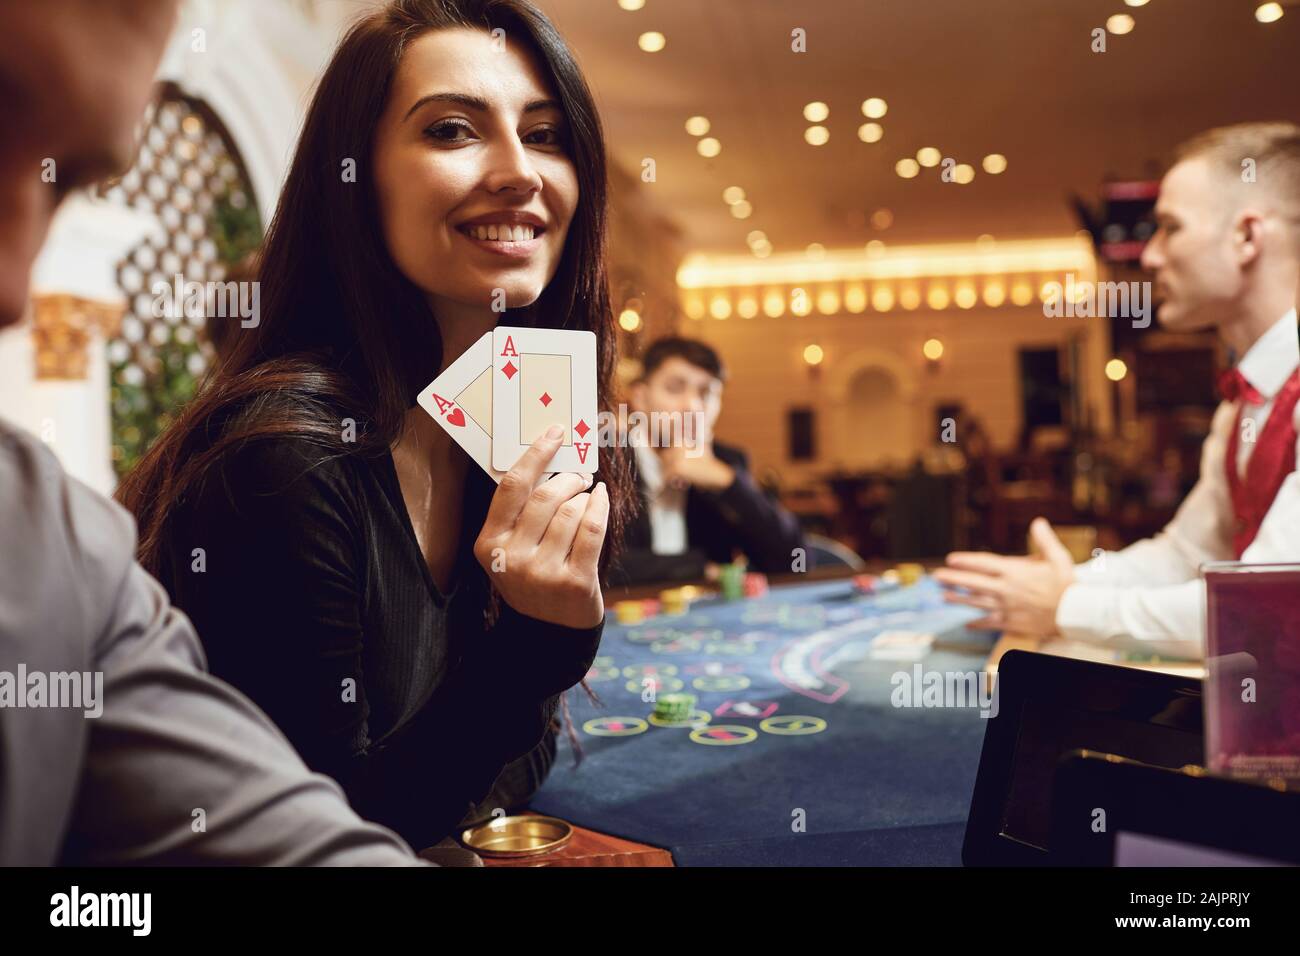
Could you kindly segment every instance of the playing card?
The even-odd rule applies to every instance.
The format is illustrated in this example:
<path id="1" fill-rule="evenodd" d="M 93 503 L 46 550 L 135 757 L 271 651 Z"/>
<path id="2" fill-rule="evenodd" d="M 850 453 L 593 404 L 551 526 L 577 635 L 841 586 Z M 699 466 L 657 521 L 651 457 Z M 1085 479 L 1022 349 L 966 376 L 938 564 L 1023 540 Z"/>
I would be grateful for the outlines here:
<path id="1" fill-rule="evenodd" d="M 548 466 L 551 471 L 591 474 L 598 470 L 597 429 L 596 343 L 593 332 L 511 327 L 497 327 L 492 334 L 492 466 L 507 471 L 540 435 L 557 423 L 565 429 L 562 444 Z"/>
<path id="2" fill-rule="evenodd" d="M 419 394 L 418 402 L 497 483 L 505 472 L 492 467 L 492 332 L 482 336 Z"/>

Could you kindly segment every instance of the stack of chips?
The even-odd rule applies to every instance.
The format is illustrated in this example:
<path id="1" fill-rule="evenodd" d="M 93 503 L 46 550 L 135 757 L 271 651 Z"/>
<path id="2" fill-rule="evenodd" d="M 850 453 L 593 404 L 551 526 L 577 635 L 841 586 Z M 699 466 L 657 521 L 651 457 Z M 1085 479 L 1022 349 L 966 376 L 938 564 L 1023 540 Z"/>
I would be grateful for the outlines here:
<path id="1" fill-rule="evenodd" d="M 659 601 L 663 614 L 680 615 L 685 614 L 689 606 L 689 600 L 685 589 L 678 588 L 664 590 L 660 594 Z"/>
<path id="2" fill-rule="evenodd" d="M 918 563 L 902 563 L 897 568 L 900 581 L 904 586 L 908 586 L 917 583 L 925 573 L 924 566 Z"/>
<path id="3" fill-rule="evenodd" d="M 654 716 L 663 721 L 673 723 L 689 721 L 695 709 L 696 699 L 694 695 L 683 693 L 669 693 L 659 695 L 655 703 Z"/>
<path id="4" fill-rule="evenodd" d="M 645 616 L 645 607 L 643 601 L 629 600 L 615 602 L 615 612 L 618 623 L 625 625 L 633 625 L 641 623 Z"/>
<path id="5" fill-rule="evenodd" d="M 721 566 L 719 580 L 723 598 L 729 600 L 741 599 L 744 595 L 744 584 L 745 566 L 737 562 Z"/>
<path id="6" fill-rule="evenodd" d="M 764 574 L 756 572 L 749 572 L 744 575 L 743 584 L 743 592 L 746 597 L 756 597 L 764 595 L 768 592 L 768 581 Z"/>

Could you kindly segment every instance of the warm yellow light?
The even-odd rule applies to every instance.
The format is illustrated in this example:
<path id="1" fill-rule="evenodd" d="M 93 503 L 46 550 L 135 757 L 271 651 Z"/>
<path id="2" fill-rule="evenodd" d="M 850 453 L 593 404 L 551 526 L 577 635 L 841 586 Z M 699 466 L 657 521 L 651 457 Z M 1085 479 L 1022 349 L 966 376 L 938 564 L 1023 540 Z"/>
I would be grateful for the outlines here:
<path id="1" fill-rule="evenodd" d="M 706 313 L 706 306 L 703 297 L 699 295 L 692 295 L 687 298 L 684 305 L 685 311 L 688 317 L 695 320 L 703 319 Z"/>
<path id="2" fill-rule="evenodd" d="M 1005 285 L 999 281 L 993 281 L 986 284 L 983 291 L 983 299 L 986 305 L 993 308 L 1001 306 L 1006 300 L 1007 295 Z"/>
<path id="3" fill-rule="evenodd" d="M 887 230 L 893 224 L 894 218 L 892 211 L 886 208 L 882 208 L 876 210 L 872 215 L 870 221 L 872 228 L 881 231 Z"/>
<path id="4" fill-rule="evenodd" d="M 957 306 L 962 309 L 969 309 L 975 306 L 978 300 L 978 295 L 973 283 L 965 282 L 959 284 L 954 293 L 954 301 Z"/>
<path id="5" fill-rule="evenodd" d="M 1145 6 L 1150 0 L 1125 0 L 1126 5 L 1135 8 Z"/>
<path id="6" fill-rule="evenodd" d="M 809 244 L 806 248 L 805 253 L 810 259 L 817 260 L 825 259 L 826 251 L 824 244 L 814 242 Z"/>
<path id="7" fill-rule="evenodd" d="M 880 119 L 886 115 L 888 108 L 886 101 L 880 98 L 873 97 L 864 101 L 861 108 L 864 115 L 870 119 Z"/>
<path id="8" fill-rule="evenodd" d="M 1018 306 L 1027 306 L 1033 301 L 1034 295 L 1034 291 L 1032 285 L 1026 280 L 1020 280 L 1013 285 L 1011 293 L 1011 299 L 1014 304 Z"/>
<path id="9" fill-rule="evenodd" d="M 733 217 L 744 220 L 752 215 L 753 209 L 752 204 L 746 200 L 742 200 L 731 205 L 730 210 Z"/>
<path id="10" fill-rule="evenodd" d="M 697 142 L 697 150 L 702 157 L 709 158 L 713 158 L 720 154 L 721 150 L 721 144 L 716 138 L 710 137 L 705 137 Z"/>
<path id="11" fill-rule="evenodd" d="M 641 325 L 641 317 L 634 309 L 624 309 L 620 314 L 619 319 L 619 323 L 622 328 L 629 332 L 635 332 Z"/>
<path id="12" fill-rule="evenodd" d="M 985 233 L 977 236 L 976 241 L 977 247 L 984 249 L 991 247 L 996 243 L 996 238 L 991 234 Z"/>
<path id="13" fill-rule="evenodd" d="M 923 345 L 923 353 L 926 358 L 931 361 L 938 361 L 942 356 L 944 352 L 944 347 L 942 342 L 934 337 L 926 341 Z"/>
<path id="14" fill-rule="evenodd" d="M 1058 301 L 1062 300 L 1063 294 L 1063 288 L 1061 283 L 1051 280 L 1047 280 L 1040 287 L 1038 295 L 1040 301 L 1045 303 Z"/>
<path id="15" fill-rule="evenodd" d="M 736 186 L 730 186 L 725 189 L 723 193 L 723 200 L 729 205 L 733 205 L 746 199 L 746 195 L 743 188 Z"/>
<path id="16" fill-rule="evenodd" d="M 861 141 L 868 143 L 875 143 L 880 141 L 883 136 L 883 128 L 879 123 L 869 122 L 861 125 L 858 129 L 858 136 Z"/>
<path id="17" fill-rule="evenodd" d="M 662 33 L 655 31 L 649 31 L 642 34 L 638 37 L 638 45 L 643 52 L 653 53 L 661 51 L 666 46 L 666 39 Z"/>
<path id="18" fill-rule="evenodd" d="M 826 144 L 829 140 L 830 136 L 829 131 L 825 126 L 809 126 L 805 131 L 804 137 L 807 143 L 814 146 L 820 146 Z"/>
<path id="19" fill-rule="evenodd" d="M 646 0 L 618 0 L 619 5 L 624 11 L 634 12 L 643 8 Z"/>
<path id="20" fill-rule="evenodd" d="M 923 147 L 917 151 L 916 160 L 922 167 L 931 168 L 938 165 L 942 157 L 940 151 L 934 147 Z"/>
<path id="21" fill-rule="evenodd" d="M 872 298 L 872 306 L 876 311 L 885 312 L 891 310 L 894 304 L 894 295 L 892 290 L 889 286 L 883 285 L 878 285 L 873 289 Z"/>
<path id="22" fill-rule="evenodd" d="M 899 160 L 896 164 L 895 168 L 896 174 L 902 178 L 908 179 L 916 177 L 919 172 L 919 165 L 916 160 L 909 158 L 905 158 Z"/>
<path id="23" fill-rule="evenodd" d="M 747 236 L 746 240 L 748 245 L 753 246 L 768 243 L 768 239 L 764 231 L 760 230 L 752 230 Z"/>
<path id="24" fill-rule="evenodd" d="M 1255 17 L 1259 23 L 1271 23 L 1280 20 L 1284 14 L 1284 10 L 1280 3 L 1274 2 L 1268 2 L 1260 5 L 1255 12 Z"/>
<path id="25" fill-rule="evenodd" d="M 982 162 L 982 166 L 985 172 L 992 175 L 998 175 L 1005 171 L 1007 167 L 1007 160 L 1005 155 L 995 153 L 985 156 Z"/>
<path id="26" fill-rule="evenodd" d="M 804 118 L 811 123 L 820 123 L 827 119 L 829 115 L 829 107 L 824 102 L 814 101 L 805 106 L 803 112 Z"/>
<path id="27" fill-rule="evenodd" d="M 693 136 L 702 136 L 708 133 L 710 126 L 710 122 L 705 116 L 694 116 L 687 119 L 685 125 L 686 131 Z"/>
<path id="28" fill-rule="evenodd" d="M 806 290 L 801 287 L 796 287 L 791 290 L 790 301 L 790 309 L 793 314 L 801 317 L 810 314 L 813 308 L 812 301 Z"/>
<path id="29" fill-rule="evenodd" d="M 732 308 L 730 300 L 724 295 L 719 294 L 714 296 L 710 303 L 709 312 L 712 317 L 719 320 L 723 320 L 731 316 Z"/>
<path id="30" fill-rule="evenodd" d="M 859 283 L 852 283 L 846 287 L 844 295 L 844 305 L 846 310 L 853 314 L 859 314 L 865 311 L 867 307 L 867 296 L 865 284 Z"/>
<path id="31" fill-rule="evenodd" d="M 968 184 L 973 181 L 975 174 L 973 167 L 968 164 L 959 164 L 953 168 L 953 181 L 959 184 Z"/>
<path id="32" fill-rule="evenodd" d="M 1117 358 L 1113 358 L 1105 365 L 1105 373 L 1108 379 L 1115 382 L 1119 382 L 1126 377 L 1128 370 L 1125 362 Z"/>
<path id="33" fill-rule="evenodd" d="M 824 358 L 824 353 L 822 348 L 815 344 L 811 344 L 804 349 L 803 354 L 804 361 L 809 365 L 815 366 L 821 363 Z"/>
<path id="34" fill-rule="evenodd" d="M 930 280 L 945 280 L 950 292 L 958 281 L 969 280 L 978 286 L 993 279 L 1010 286 L 1017 281 L 1028 282 L 1030 303 L 1041 282 L 1070 272 L 1092 280 L 1096 267 L 1092 243 L 1073 238 L 1015 240 L 999 237 L 995 243 L 982 246 L 974 241 L 946 244 L 900 245 L 873 238 L 870 244 L 841 249 L 827 243 L 824 260 L 810 260 L 803 246 L 775 250 L 770 260 L 757 261 L 745 245 L 728 254 L 690 254 L 677 269 L 676 282 L 681 290 L 704 290 L 711 295 L 714 290 L 783 287 L 787 292 L 792 286 L 819 287 L 834 283 L 865 282 L 871 289 L 876 282 L 888 282 L 896 295 L 906 282 L 915 281 L 924 290 Z M 737 231 L 740 240 L 755 227 L 748 225 Z"/>
<path id="35" fill-rule="evenodd" d="M 1135 23 L 1134 19 L 1131 15 L 1125 14 L 1116 14 L 1109 17 L 1106 22 L 1106 27 L 1109 32 L 1115 35 L 1124 35 L 1129 33 L 1133 30 Z"/>
<path id="36" fill-rule="evenodd" d="M 907 284 L 901 290 L 899 296 L 899 303 L 905 310 L 914 311 L 920 307 L 922 300 L 920 289 L 916 284 Z"/>
<path id="37" fill-rule="evenodd" d="M 940 284 L 932 284 L 927 291 L 926 302 L 930 309 L 941 310 L 946 308 L 950 303 L 950 297 L 946 287 Z"/>
<path id="38" fill-rule="evenodd" d="M 759 304 L 755 295 L 745 295 L 738 301 L 736 309 L 737 313 L 741 318 L 748 319 L 752 319 L 758 314 L 759 308 Z"/>
<path id="39" fill-rule="evenodd" d="M 840 297 L 838 292 L 832 288 L 825 288 L 819 292 L 817 299 L 817 311 L 824 315 L 836 315 L 840 310 Z"/>
<path id="40" fill-rule="evenodd" d="M 785 308 L 785 302 L 782 293 L 778 290 L 768 290 L 764 296 L 763 301 L 763 310 L 765 315 L 772 318 L 777 318 L 784 314 Z"/>
<path id="41" fill-rule="evenodd" d="M 766 240 L 754 244 L 751 248 L 754 255 L 758 258 L 767 258 L 772 254 L 773 250 L 772 244 Z"/>

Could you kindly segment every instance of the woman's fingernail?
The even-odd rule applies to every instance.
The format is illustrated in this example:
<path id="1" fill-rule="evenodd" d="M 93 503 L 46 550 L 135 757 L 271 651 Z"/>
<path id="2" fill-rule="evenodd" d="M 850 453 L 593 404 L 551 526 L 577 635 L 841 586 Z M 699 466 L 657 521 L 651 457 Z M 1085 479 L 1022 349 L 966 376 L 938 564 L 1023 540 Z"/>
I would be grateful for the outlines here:
<path id="1" fill-rule="evenodd" d="M 554 424 L 548 430 L 545 436 L 549 439 L 559 439 L 563 434 L 564 430 L 562 425 Z"/>

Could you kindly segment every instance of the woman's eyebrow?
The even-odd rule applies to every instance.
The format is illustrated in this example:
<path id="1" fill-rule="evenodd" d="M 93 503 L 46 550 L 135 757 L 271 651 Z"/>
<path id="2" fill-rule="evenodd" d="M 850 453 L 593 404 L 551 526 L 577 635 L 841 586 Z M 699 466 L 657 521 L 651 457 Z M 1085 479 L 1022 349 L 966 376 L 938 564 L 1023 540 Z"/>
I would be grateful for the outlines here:
<path id="1" fill-rule="evenodd" d="M 417 100 L 409 109 L 403 120 L 407 119 L 420 108 L 430 102 L 443 102 L 456 104 L 465 108 L 481 112 L 487 112 L 491 109 L 489 103 L 480 97 L 465 93 L 451 92 L 440 92 L 426 95 Z M 561 110 L 559 102 L 553 99 L 533 100 L 526 104 L 523 110 L 524 114 L 550 109 Z"/>

